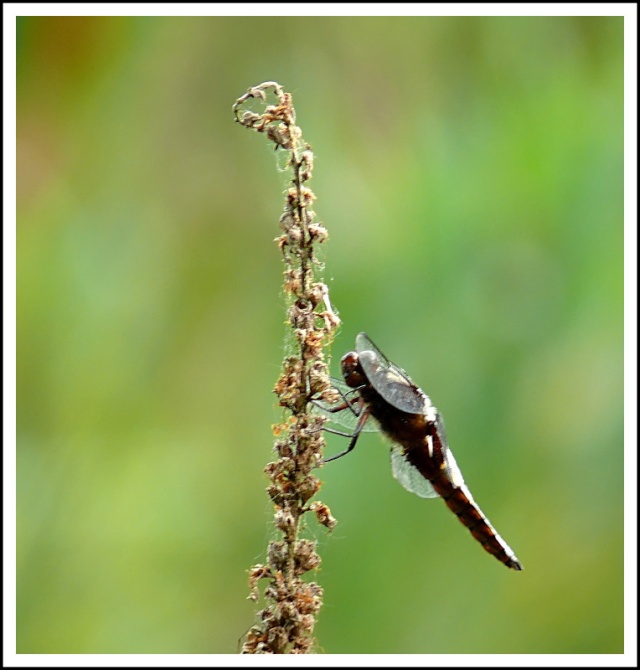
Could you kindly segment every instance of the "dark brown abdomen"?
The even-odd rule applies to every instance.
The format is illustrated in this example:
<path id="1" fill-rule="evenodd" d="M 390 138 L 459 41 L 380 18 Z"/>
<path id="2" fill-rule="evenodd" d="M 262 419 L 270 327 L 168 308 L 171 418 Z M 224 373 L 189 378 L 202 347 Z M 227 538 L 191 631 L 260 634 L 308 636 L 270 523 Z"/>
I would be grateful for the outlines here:
<path id="1" fill-rule="evenodd" d="M 522 570 L 522 566 L 511 549 L 494 529 L 473 499 L 466 485 L 456 487 L 447 479 L 443 476 L 437 476 L 431 479 L 432 486 L 459 519 L 469 530 L 473 536 L 484 548 L 487 552 L 493 555 L 510 568 L 517 570 Z"/>

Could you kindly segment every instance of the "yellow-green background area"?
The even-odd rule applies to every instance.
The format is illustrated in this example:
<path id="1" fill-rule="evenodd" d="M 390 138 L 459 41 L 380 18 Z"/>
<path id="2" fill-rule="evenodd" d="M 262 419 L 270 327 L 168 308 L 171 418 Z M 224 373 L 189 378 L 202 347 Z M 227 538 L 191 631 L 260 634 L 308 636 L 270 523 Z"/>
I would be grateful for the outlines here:
<path id="1" fill-rule="evenodd" d="M 323 653 L 621 653 L 623 649 L 623 18 L 19 18 L 17 80 L 18 473 L 17 648 L 20 653 L 233 653 L 254 619 L 245 570 L 264 559 L 266 544 L 274 535 L 263 467 L 273 458 L 271 425 L 283 418 L 271 391 L 280 369 L 286 332 L 281 255 L 273 242 L 287 184 L 282 158 L 263 137 L 234 123 L 230 106 L 251 85 L 275 79 L 293 93 L 298 121 L 315 152 L 315 209 L 332 236 L 324 248 L 325 276 L 344 323 L 333 347 L 332 372 L 361 329 L 410 374 L 443 413 L 451 446 L 474 497 L 526 567 L 517 574 L 484 552 L 441 501 L 423 500 L 406 492 L 391 476 L 387 445 L 375 434 L 364 435 L 354 453 L 323 468 L 321 498 L 340 522 L 331 536 L 310 517 L 305 535 L 317 539 L 323 563 L 314 577 L 326 590 L 316 632 Z M 329 453 L 344 449 L 344 440 L 330 436 Z"/>

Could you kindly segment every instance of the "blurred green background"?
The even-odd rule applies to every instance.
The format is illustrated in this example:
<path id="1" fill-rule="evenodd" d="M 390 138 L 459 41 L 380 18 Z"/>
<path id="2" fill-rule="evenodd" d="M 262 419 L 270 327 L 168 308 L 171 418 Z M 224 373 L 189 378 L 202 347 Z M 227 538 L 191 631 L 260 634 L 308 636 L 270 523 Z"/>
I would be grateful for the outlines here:
<path id="1" fill-rule="evenodd" d="M 18 653 L 232 653 L 253 619 L 245 569 L 262 559 L 272 533 L 263 466 L 272 458 L 270 425 L 281 418 L 271 390 L 279 372 L 285 328 L 280 255 L 274 243 L 287 177 L 267 140 L 233 123 L 231 104 L 252 85 L 275 79 L 293 93 L 299 124 L 315 152 L 315 209 L 332 236 L 325 248 L 326 278 L 344 323 L 333 349 L 332 371 L 362 329 L 426 391 L 445 416 L 450 443 L 474 497 L 526 567 L 516 574 L 485 553 L 441 502 L 412 497 L 391 477 L 386 446 L 377 435 L 365 435 L 353 454 L 324 468 L 322 498 L 340 522 L 331 536 L 309 519 L 308 535 L 318 539 L 323 562 L 316 578 L 327 591 L 316 631 L 322 653 L 623 653 L 623 18 L 52 18 L 18 19 L 17 101 L 18 461 Z M 345 446 L 332 435 L 331 454 Z"/>

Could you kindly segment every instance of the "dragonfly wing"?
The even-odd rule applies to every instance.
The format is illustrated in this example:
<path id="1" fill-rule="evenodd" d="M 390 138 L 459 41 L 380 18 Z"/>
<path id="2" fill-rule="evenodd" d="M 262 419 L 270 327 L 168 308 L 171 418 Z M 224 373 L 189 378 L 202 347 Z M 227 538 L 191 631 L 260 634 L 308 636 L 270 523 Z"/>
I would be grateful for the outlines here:
<path id="1" fill-rule="evenodd" d="M 358 396 L 354 388 L 349 387 L 343 379 L 334 377 L 330 377 L 330 380 L 332 388 L 339 393 L 342 398 L 353 399 Z"/>
<path id="2" fill-rule="evenodd" d="M 390 367 L 392 364 L 383 353 L 363 331 L 356 336 L 356 352 L 361 353 L 364 351 L 373 351 L 381 362 L 384 367 Z"/>
<path id="3" fill-rule="evenodd" d="M 434 489 L 429 480 L 424 477 L 415 466 L 412 465 L 405 457 L 401 447 L 394 445 L 391 451 L 391 462 L 393 475 L 405 489 L 423 498 L 432 498 L 440 496 Z"/>
<path id="4" fill-rule="evenodd" d="M 405 371 L 398 366 L 390 362 L 365 333 L 360 333 L 356 338 L 356 349 L 359 361 L 371 385 L 385 400 L 398 409 L 408 413 L 421 414 L 427 411 L 431 405 L 430 401 L 421 389 L 414 384 Z"/>
<path id="5" fill-rule="evenodd" d="M 330 412 L 325 409 L 316 406 L 312 412 L 317 412 L 327 418 L 329 423 L 335 423 L 354 432 L 359 422 L 360 415 L 354 413 L 351 409 L 346 408 L 337 412 Z M 366 419 L 364 425 L 361 427 L 360 432 L 378 432 L 378 425 L 370 414 Z"/>
<path id="6" fill-rule="evenodd" d="M 335 378 L 331 378 L 332 386 L 341 394 L 341 398 L 338 403 L 334 404 L 321 400 L 314 401 L 311 405 L 311 412 L 315 414 L 319 414 L 327 418 L 330 423 L 335 423 L 354 431 L 357 426 L 362 408 L 359 401 L 359 396 L 343 381 Z M 373 417 L 370 414 L 361 429 L 362 432 L 378 432 L 378 427 Z M 333 410 L 346 402 L 351 403 L 351 407 L 346 407 L 338 411 Z"/>

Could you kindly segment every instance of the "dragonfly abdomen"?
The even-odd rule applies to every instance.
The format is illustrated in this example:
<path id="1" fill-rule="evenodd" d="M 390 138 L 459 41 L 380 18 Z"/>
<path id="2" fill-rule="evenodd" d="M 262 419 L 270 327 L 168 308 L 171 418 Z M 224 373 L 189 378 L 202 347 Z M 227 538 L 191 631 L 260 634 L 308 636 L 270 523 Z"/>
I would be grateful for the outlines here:
<path id="1" fill-rule="evenodd" d="M 487 552 L 493 555 L 508 567 L 517 570 L 522 570 L 522 566 L 511 549 L 498 534 L 474 501 L 469 491 L 465 485 L 455 487 L 446 477 L 435 477 L 431 482 L 435 490 L 443 499 L 447 505 L 455 514 Z"/>

